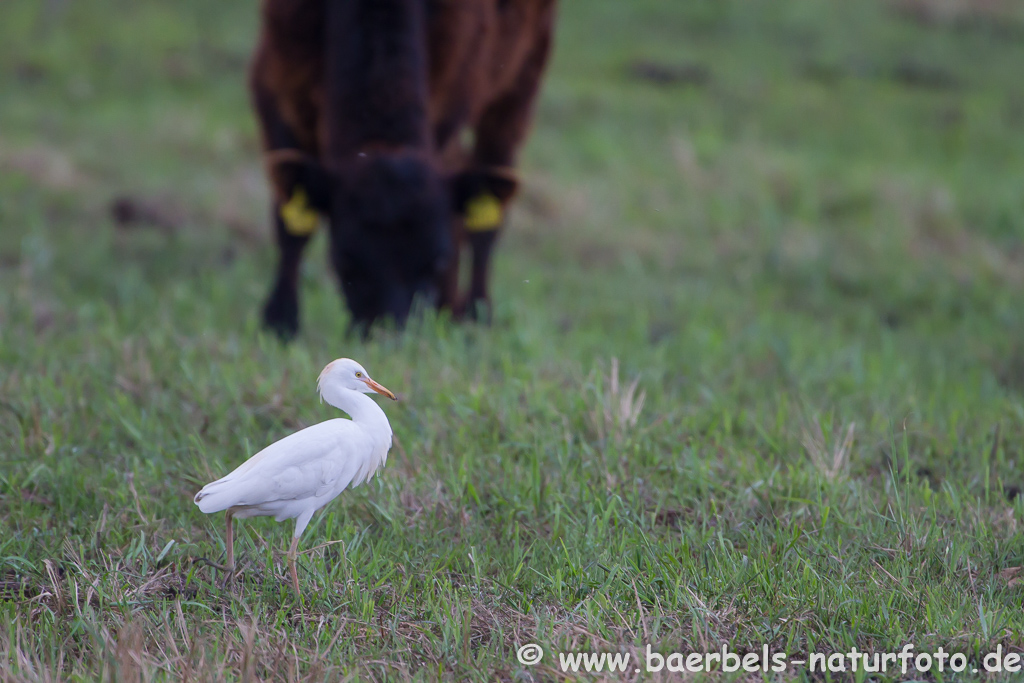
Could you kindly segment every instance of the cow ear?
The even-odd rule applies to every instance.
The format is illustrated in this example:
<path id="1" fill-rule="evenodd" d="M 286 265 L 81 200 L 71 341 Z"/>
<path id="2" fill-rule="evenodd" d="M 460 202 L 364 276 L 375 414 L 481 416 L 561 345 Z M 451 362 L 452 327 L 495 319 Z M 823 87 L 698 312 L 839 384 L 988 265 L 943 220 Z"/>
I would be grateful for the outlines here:
<path id="1" fill-rule="evenodd" d="M 507 203 L 515 193 L 518 187 L 518 181 L 512 169 L 498 168 L 492 169 L 485 167 L 481 168 L 471 168 L 456 174 L 449 179 L 449 183 L 453 209 L 459 213 L 465 214 L 469 205 L 481 196 L 488 195 L 495 198 L 503 205 Z"/>
<path id="2" fill-rule="evenodd" d="M 269 167 L 269 174 L 279 203 L 286 204 L 300 188 L 307 199 L 309 207 L 321 213 L 328 213 L 330 209 L 331 180 L 330 174 L 322 165 L 311 159 L 288 159 L 272 162 Z"/>

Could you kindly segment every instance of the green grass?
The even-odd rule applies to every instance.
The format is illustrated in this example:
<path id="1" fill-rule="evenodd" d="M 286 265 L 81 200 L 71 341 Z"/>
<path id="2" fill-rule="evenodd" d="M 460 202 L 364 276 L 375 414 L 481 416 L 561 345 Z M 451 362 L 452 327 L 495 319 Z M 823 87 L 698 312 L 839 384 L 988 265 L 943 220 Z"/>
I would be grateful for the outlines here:
<path id="1" fill-rule="evenodd" d="M 944 648 L 965 653 L 974 669 L 991 649 L 1024 650 L 1021 534 L 1024 438 L 1024 85 L 1024 17 L 1012 3 L 1001 14 L 964 1 L 964 12 L 924 22 L 877 2 L 564 0 L 555 57 L 523 163 L 526 185 L 497 256 L 495 324 L 484 329 L 427 316 L 401 336 L 384 331 L 368 342 L 351 339 L 320 236 L 305 267 L 302 336 L 287 348 L 259 332 L 258 315 L 273 263 L 257 139 L 243 76 L 257 25 L 253 2 L 0 2 L 0 619 L 0 677 L 22 680 L 171 679 L 562 680 L 558 651 L 680 652 L 771 648 L 790 653 Z M 223 518 L 199 513 L 193 493 L 278 437 L 336 414 L 315 395 L 315 377 L 326 361 L 353 356 L 403 400 L 385 406 L 397 438 L 383 476 L 330 504 L 302 538 L 300 606 L 282 579 L 290 526 L 263 519 L 242 522 L 236 550 L 246 570 L 230 590 L 206 561 L 223 560 Z M 172 227 L 117 229 L 106 207 L 122 194 L 148 202 Z M 707 69 L 704 85 L 661 85 L 636 77 L 636 62 Z M 516 648 L 531 641 L 548 651 L 539 667 L 519 665 Z M 796 666 L 767 680 L 811 677 Z M 852 447 L 838 449 L 853 424 Z"/>

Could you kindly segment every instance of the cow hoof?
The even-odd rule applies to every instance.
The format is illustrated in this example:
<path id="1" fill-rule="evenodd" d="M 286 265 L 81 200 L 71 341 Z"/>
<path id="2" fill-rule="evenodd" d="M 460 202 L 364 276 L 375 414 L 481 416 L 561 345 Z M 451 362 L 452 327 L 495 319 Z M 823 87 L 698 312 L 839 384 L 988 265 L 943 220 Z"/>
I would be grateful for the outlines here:
<path id="1" fill-rule="evenodd" d="M 265 306 L 263 312 L 264 327 L 275 334 L 284 341 L 290 341 L 295 337 L 299 329 L 298 306 L 294 298 L 278 290 L 272 293 Z"/>
<path id="2" fill-rule="evenodd" d="M 457 317 L 464 320 L 481 324 L 486 325 L 490 324 L 492 319 L 491 305 L 488 299 L 484 298 L 464 300 L 457 308 Z"/>

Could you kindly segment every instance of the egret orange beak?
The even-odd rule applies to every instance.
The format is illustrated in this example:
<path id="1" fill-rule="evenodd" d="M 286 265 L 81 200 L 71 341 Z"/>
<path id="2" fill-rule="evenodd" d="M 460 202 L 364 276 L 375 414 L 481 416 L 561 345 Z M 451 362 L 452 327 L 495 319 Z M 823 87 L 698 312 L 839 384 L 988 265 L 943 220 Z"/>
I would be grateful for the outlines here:
<path id="1" fill-rule="evenodd" d="M 396 395 L 388 389 L 374 380 L 368 377 L 363 380 L 366 385 L 374 391 L 391 399 L 397 401 Z"/>

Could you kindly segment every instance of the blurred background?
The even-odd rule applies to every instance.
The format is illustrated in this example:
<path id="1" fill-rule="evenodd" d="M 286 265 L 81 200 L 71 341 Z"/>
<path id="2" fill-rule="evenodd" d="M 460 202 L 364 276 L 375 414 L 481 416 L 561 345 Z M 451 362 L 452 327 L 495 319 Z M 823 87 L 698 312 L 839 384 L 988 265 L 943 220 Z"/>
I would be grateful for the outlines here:
<path id="1" fill-rule="evenodd" d="M 10 586 L 51 585 L 44 559 L 63 556 L 112 581 L 103 595 L 145 601 L 196 585 L 189 558 L 219 553 L 220 522 L 197 514 L 189 500 L 198 487 L 281 435 L 335 414 L 315 401 L 314 377 L 327 360 L 351 355 L 405 400 L 386 407 L 399 440 L 380 482 L 345 495 L 307 540 L 352 539 L 347 559 L 384 562 L 320 597 L 339 613 L 379 596 L 390 557 L 435 574 L 418 589 L 430 596 L 441 580 L 481 614 L 495 604 L 522 616 L 541 606 L 612 643 L 634 642 L 641 620 L 688 642 L 870 644 L 926 639 L 1022 643 L 1019 595 L 997 587 L 1003 568 L 1019 569 L 1024 387 L 1024 7 L 1018 0 L 562 0 L 554 54 L 521 163 L 524 184 L 495 257 L 493 325 L 454 325 L 429 315 L 402 335 L 383 332 L 369 342 L 345 338 L 346 316 L 319 234 L 303 266 L 302 333 L 289 347 L 259 333 L 259 313 L 274 267 L 266 184 L 245 79 L 259 14 L 252 0 L 5 0 L 0 3 L 0 502 L 1 571 Z M 463 608 L 440 597 L 428 609 L 413 592 L 388 607 L 401 616 L 458 629 Z M 458 674 L 463 635 L 411 645 L 419 660 Z M 307 558 L 322 585 L 347 567 L 334 547 Z M 256 557 L 285 536 L 272 522 L 252 524 L 271 544 L 240 541 L 239 554 Z M 620 567 L 635 583 L 620 585 L 597 568 Z M 536 628 L 495 617 L 494 633 Z M 405 641 L 384 641 L 378 656 L 388 659 Z M 479 588 L 489 571 L 511 588 Z M 529 546 L 536 572 L 524 571 L 519 549 Z M 37 626 L 40 611 L 9 612 Z M 203 610 L 186 606 L 187 619 L 205 619 Z"/>
<path id="2" fill-rule="evenodd" d="M 500 302 L 508 304 L 552 283 L 518 276 L 535 271 L 556 274 L 560 291 L 609 287 L 592 306 L 565 306 L 566 324 L 585 325 L 618 316 L 643 316 L 654 338 L 686 324 L 673 301 L 722 296 L 721 305 L 777 309 L 841 324 L 900 328 L 930 322 L 945 336 L 980 325 L 1004 332 L 1019 320 L 1019 307 L 1009 304 L 1021 281 L 1022 170 L 1024 99 L 1020 83 L 1024 29 L 1020 3 L 995 0 L 884 0 L 841 4 L 794 0 L 782 2 L 598 2 L 562 7 L 557 46 L 532 136 L 523 156 L 526 186 L 498 259 Z M 5 2 L 0 57 L 1 262 L 7 326 L 27 307 L 34 332 L 83 320 L 83 306 L 128 310 L 189 309 L 178 322 L 199 331 L 212 327 L 241 330 L 252 317 L 268 283 L 273 251 L 268 239 L 267 195 L 253 117 L 243 83 L 258 20 L 254 3 L 70 2 Z M 334 334 L 343 315 L 322 257 L 313 256 L 305 273 L 312 291 L 310 335 Z M 591 277 L 612 270 L 633 282 L 628 293 L 607 277 Z M 196 293 L 229 299 L 234 305 L 199 306 Z M 994 357 L 997 349 L 976 348 L 977 355 Z"/>

